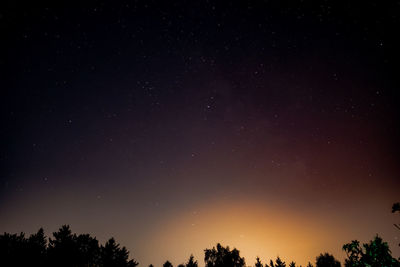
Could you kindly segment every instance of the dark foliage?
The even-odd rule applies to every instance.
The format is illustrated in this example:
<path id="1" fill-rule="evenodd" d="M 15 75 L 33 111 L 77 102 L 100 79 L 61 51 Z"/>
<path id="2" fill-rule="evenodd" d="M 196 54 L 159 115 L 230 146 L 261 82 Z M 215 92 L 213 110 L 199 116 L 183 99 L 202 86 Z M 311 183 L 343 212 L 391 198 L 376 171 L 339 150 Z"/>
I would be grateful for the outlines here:
<path id="1" fill-rule="evenodd" d="M 47 246 L 47 242 L 44 233 L 43 229 L 39 229 L 39 231 L 35 234 L 33 234 L 28 238 L 25 237 L 24 233 L 16 234 L 11 234 L 5 233 L 2 235 L 0 235 L 0 266 L 44 266 L 46 260 L 47 252 L 46 250 Z"/>
<path id="2" fill-rule="evenodd" d="M 235 248 L 231 251 L 228 245 L 226 248 L 222 246 L 218 243 L 216 247 L 217 248 L 213 247 L 212 249 L 205 249 L 205 257 L 204 259 L 206 267 L 243 267 L 245 266 L 245 262 L 244 258 L 240 257 L 240 252 Z"/>
<path id="3" fill-rule="evenodd" d="M 74 235 L 68 225 L 63 225 L 52 237 L 47 239 L 42 228 L 27 238 L 24 233 L 16 234 L 3 233 L 0 237 L 0 266 L 20 267 L 24 266 L 45 267 L 55 266 L 66 267 L 135 267 L 139 264 L 133 260 L 129 260 L 129 251 L 116 242 L 114 238 L 110 238 L 104 245 L 100 245 L 97 239 L 87 234 Z M 400 261 L 392 257 L 388 244 L 377 235 L 373 240 L 361 246 L 359 241 L 355 240 L 343 246 L 343 250 L 348 254 L 345 260 L 345 267 L 400 267 Z M 204 250 L 205 267 L 245 267 L 245 261 L 236 248 L 230 250 L 229 246 L 225 247 L 218 243 L 214 248 Z M 333 255 L 325 253 L 319 255 L 316 259 L 315 267 L 341 267 L 340 262 L 335 259 Z M 255 267 L 286 267 L 286 263 L 278 256 L 275 261 L 270 260 L 270 264 L 262 264 L 260 257 L 256 258 Z M 186 263 L 178 265 L 178 267 L 198 267 L 198 263 L 191 254 Z M 395 203 L 392 208 L 392 212 L 400 212 L 400 203 Z M 166 261 L 162 267 L 173 267 L 170 261 Z M 291 261 L 288 267 L 296 267 L 296 263 Z M 306 267 L 313 267 L 310 261 Z M 148 267 L 154 267 L 151 263 Z"/>
<path id="4" fill-rule="evenodd" d="M 316 259 L 316 267 L 339 267 L 341 266 L 340 262 L 335 259 L 334 256 L 327 253 L 323 253 L 325 254 L 320 254 Z"/>
<path id="5" fill-rule="evenodd" d="M 198 267 L 198 262 L 194 260 L 194 256 L 192 255 L 191 254 L 187 263 L 186 262 L 186 267 Z"/>
<path id="6" fill-rule="evenodd" d="M 264 267 L 259 257 L 257 257 L 256 260 L 255 267 Z"/>
<path id="7" fill-rule="evenodd" d="M 275 267 L 286 267 L 286 263 L 280 259 L 279 255 L 275 261 Z"/>
<path id="8" fill-rule="evenodd" d="M 132 260 L 128 261 L 128 259 L 129 253 L 125 247 L 120 248 L 119 244 L 113 239 L 115 238 L 112 238 L 107 241 L 105 245 L 100 247 L 100 266 L 107 267 L 134 267 L 138 265 L 137 261 Z"/>
<path id="9" fill-rule="evenodd" d="M 173 267 L 172 263 L 167 260 L 163 265 L 163 267 Z"/>
<path id="10" fill-rule="evenodd" d="M 69 267 L 134 267 L 139 264 L 132 260 L 128 260 L 129 253 L 124 246 L 121 248 L 112 237 L 104 246 L 99 246 L 99 241 L 88 234 L 77 235 L 72 233 L 68 225 L 64 225 L 58 231 L 53 233 L 53 237 L 47 241 L 42 228 L 37 233 L 32 235 L 27 239 L 24 234 L 11 234 L 5 233 L 0 236 L 0 266 L 13 266 L 17 267 L 22 266 L 48 267 L 52 266 Z"/>
<path id="11" fill-rule="evenodd" d="M 347 257 L 345 260 L 345 267 L 362 267 L 366 266 L 371 267 L 379 267 L 383 266 L 388 267 L 400 267 L 400 262 L 391 256 L 391 252 L 387 243 L 382 240 L 378 235 L 375 238 L 361 247 L 359 241 L 355 240 L 350 243 L 344 245 L 343 250 L 347 253 Z"/>
<path id="12" fill-rule="evenodd" d="M 275 267 L 274 264 L 273 260 L 271 258 L 270 263 L 270 267 Z"/>

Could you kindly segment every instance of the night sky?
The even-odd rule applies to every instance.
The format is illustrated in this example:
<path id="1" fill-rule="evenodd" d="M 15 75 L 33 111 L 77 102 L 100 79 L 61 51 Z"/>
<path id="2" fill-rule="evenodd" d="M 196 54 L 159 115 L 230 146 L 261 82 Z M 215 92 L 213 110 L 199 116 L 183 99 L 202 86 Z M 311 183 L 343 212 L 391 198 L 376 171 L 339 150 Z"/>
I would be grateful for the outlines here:
<path id="1" fill-rule="evenodd" d="M 108 4 L 99 1 L 92 7 L 29 8 L 24 6 L 0 8 L 1 51 L 0 56 L 1 121 L 0 142 L 0 231 L 33 233 L 43 226 L 48 237 L 63 224 L 69 224 L 75 233 L 90 233 L 102 242 L 112 236 L 128 249 L 142 267 L 151 263 L 158 267 L 168 259 L 175 265 L 187 260 L 191 252 L 203 267 L 203 251 L 219 242 L 239 249 L 250 266 L 258 254 L 264 262 L 277 256 L 304 265 L 323 252 L 328 252 L 343 261 L 342 245 L 355 239 L 367 242 L 378 233 L 391 246 L 394 256 L 399 257 L 399 232 L 393 226 L 399 219 L 391 213 L 391 205 L 400 200 L 399 157 L 399 54 L 400 1 L 250 1 L 130 1 Z"/>

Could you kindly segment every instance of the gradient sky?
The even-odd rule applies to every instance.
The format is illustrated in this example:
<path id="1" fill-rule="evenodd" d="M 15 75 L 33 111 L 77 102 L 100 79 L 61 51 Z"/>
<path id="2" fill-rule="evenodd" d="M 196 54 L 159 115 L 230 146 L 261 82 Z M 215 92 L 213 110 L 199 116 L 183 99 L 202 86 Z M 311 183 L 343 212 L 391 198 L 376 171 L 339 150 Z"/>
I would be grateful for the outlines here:
<path id="1" fill-rule="evenodd" d="M 113 235 L 143 267 L 151 263 L 158 267 L 168 259 L 175 265 L 187 260 L 191 252 L 203 267 L 203 251 L 219 242 L 239 249 L 249 265 L 253 265 L 257 255 L 265 262 L 277 256 L 304 265 L 323 252 L 328 252 L 343 261 L 342 245 L 355 239 L 365 242 L 379 234 L 389 243 L 395 256 L 400 256 L 399 233 L 392 225 L 400 219 L 391 213 L 391 205 L 399 199 L 399 83 L 398 68 L 400 44 L 396 37 L 400 24 L 400 1 L 365 1 L 361 4 L 332 1 L 130 1 L 110 4 L 99 2 L 90 8 L 5 8 L 0 11 L 0 26 L 2 34 L 1 67 L 0 231 L 33 233 L 43 226 L 48 236 L 63 224 L 69 224 L 75 233 L 90 233 L 103 242 Z"/>

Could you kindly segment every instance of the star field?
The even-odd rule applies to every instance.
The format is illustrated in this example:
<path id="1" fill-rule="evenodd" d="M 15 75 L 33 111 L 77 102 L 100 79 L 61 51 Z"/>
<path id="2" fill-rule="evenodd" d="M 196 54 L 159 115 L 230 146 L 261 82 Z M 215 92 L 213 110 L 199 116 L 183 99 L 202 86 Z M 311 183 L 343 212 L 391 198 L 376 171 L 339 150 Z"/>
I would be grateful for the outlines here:
<path id="1" fill-rule="evenodd" d="M 398 243 L 390 209 L 392 203 L 399 201 L 398 110 L 398 51 L 399 2 L 366 1 L 360 4 L 331 1 L 299 1 L 295 3 L 278 1 L 126 1 L 121 3 L 99 2 L 93 7 L 16 8 L 10 7 L 0 10 L 0 27 L 2 34 L 1 67 L 0 231 L 32 233 L 42 226 L 50 233 L 63 224 L 70 224 L 76 232 L 90 232 L 101 240 L 114 235 L 144 267 L 151 263 L 158 267 L 168 259 L 176 266 L 193 253 L 202 265 L 202 250 L 219 242 L 237 247 L 251 265 L 257 255 L 272 258 L 279 254 L 304 264 L 325 250 L 342 259 L 341 245 L 353 239 L 369 240 L 378 232 L 392 246 Z"/>

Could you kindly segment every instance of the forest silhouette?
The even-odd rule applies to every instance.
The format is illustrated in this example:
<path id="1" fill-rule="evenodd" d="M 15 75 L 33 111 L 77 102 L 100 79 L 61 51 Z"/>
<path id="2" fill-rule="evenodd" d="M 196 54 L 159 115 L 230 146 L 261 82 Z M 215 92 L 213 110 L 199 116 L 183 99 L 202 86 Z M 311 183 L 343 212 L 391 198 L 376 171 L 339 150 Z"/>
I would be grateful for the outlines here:
<path id="1" fill-rule="evenodd" d="M 133 259 L 129 259 L 129 253 L 127 249 L 116 242 L 112 237 L 103 245 L 94 237 L 89 234 L 74 234 L 68 225 L 63 225 L 58 231 L 53 233 L 53 237 L 46 237 L 42 227 L 36 233 L 26 237 L 24 233 L 16 234 L 3 233 L 0 237 L 0 266 L 11 267 L 27 266 L 42 267 L 58 266 L 63 267 L 135 267 L 140 264 Z M 377 235 L 368 243 L 361 245 L 359 241 L 355 240 L 343 245 L 343 249 L 346 253 L 344 267 L 400 267 L 400 260 L 392 257 L 388 244 Z M 231 250 L 229 246 L 224 247 L 219 242 L 214 248 L 204 250 L 204 259 L 205 267 L 247 267 L 245 259 L 240 256 L 240 251 L 235 248 Z M 315 267 L 342 267 L 341 263 L 330 254 L 325 252 L 316 257 Z M 255 259 L 254 267 L 295 267 L 299 265 L 292 261 L 288 264 L 278 256 L 273 262 L 272 258 L 268 264 L 261 261 L 260 256 Z M 198 263 L 191 254 L 188 261 L 176 267 L 198 267 Z M 400 203 L 395 203 L 392 208 L 392 213 L 400 212 Z M 167 260 L 162 267 L 173 267 L 172 263 Z M 310 261 L 306 267 L 314 267 Z M 399 224 L 393 225 L 400 230 Z M 154 267 L 151 263 L 148 267 Z"/>

